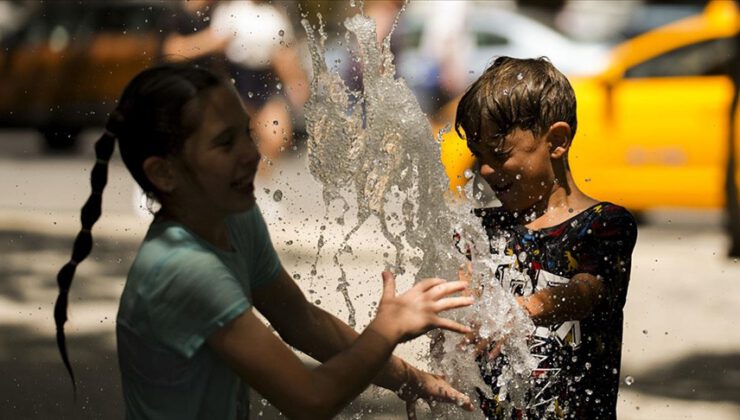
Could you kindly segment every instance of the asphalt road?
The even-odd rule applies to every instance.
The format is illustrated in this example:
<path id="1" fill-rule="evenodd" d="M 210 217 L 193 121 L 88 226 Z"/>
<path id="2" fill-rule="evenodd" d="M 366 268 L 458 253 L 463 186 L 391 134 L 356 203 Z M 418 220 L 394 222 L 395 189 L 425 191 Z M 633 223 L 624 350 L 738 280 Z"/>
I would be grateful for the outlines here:
<path id="1" fill-rule="evenodd" d="M 93 418 L 122 419 L 120 386 L 115 350 L 114 323 L 117 303 L 127 269 L 148 221 L 133 206 L 135 189 L 120 161 L 114 159 L 104 201 L 104 215 L 95 230 L 96 244 L 92 256 L 79 267 L 71 298 L 68 346 L 78 374 L 79 392 L 77 403 L 72 403 L 69 382 L 56 352 L 51 312 L 56 294 L 55 273 L 69 256 L 74 233 L 78 230 L 79 209 L 89 193 L 87 177 L 93 161 L 89 151 L 71 155 L 45 155 L 35 134 L 21 131 L 0 131 L 0 419 Z M 647 214 L 647 223 L 641 227 L 634 255 L 632 281 L 627 299 L 619 419 L 740 419 L 740 282 L 740 263 L 723 257 L 726 241 L 722 234 L 720 214 L 713 212 L 664 212 Z M 320 259 L 316 260 L 317 236 L 324 231 L 329 239 L 337 226 L 326 222 L 318 188 L 305 167 L 305 157 L 294 156 L 275 166 L 269 178 L 260 179 L 259 201 L 282 259 L 312 301 L 347 320 L 348 310 L 336 290 L 339 272 L 330 259 L 339 242 L 328 240 Z M 363 227 L 349 243 L 353 250 L 341 260 L 350 282 L 350 293 L 355 305 L 358 328 L 368 323 L 380 289 L 379 272 L 384 266 L 389 245 L 380 239 L 371 223 Z M 371 388 L 341 414 L 340 418 L 400 418 L 404 407 L 389 393 Z M 253 396 L 253 417 L 275 418 L 280 416 L 258 396 Z M 423 341 L 401 347 L 397 353 L 414 361 L 425 351 Z M 82 146 L 88 147 L 95 133 L 88 132 Z M 317 275 L 311 275 L 312 263 L 317 263 Z M 275 200 L 275 190 L 282 192 L 282 200 Z M 401 279 L 402 287 L 409 284 L 412 279 Z"/>

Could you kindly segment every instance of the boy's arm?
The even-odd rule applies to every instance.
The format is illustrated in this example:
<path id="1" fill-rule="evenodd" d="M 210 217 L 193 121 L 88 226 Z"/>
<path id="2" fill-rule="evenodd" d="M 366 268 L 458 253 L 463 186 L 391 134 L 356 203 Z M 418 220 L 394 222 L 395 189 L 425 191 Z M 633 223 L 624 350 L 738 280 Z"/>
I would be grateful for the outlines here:
<path id="1" fill-rule="evenodd" d="M 539 291 L 531 295 L 517 297 L 518 304 L 529 314 L 535 325 L 550 325 L 571 320 L 579 320 L 588 316 L 604 294 L 604 282 L 597 276 L 586 273 L 579 273 L 573 277 L 569 283 Z"/>

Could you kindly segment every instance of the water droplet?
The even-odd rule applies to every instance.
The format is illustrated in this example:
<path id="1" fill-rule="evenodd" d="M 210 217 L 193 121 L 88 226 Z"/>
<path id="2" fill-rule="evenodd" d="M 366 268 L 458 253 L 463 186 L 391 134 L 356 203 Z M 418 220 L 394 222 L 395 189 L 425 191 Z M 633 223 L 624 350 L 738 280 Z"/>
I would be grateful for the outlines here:
<path id="1" fill-rule="evenodd" d="M 518 73 L 516 77 L 518 81 L 519 80 L 522 80 L 523 78 L 523 77 L 522 73 Z"/>
<path id="2" fill-rule="evenodd" d="M 293 279 L 298 280 L 300 280 L 301 277 L 300 274 L 296 273 L 293 274 Z"/>
<path id="3" fill-rule="evenodd" d="M 521 180 L 522 177 L 521 174 L 517 174 L 515 177 L 516 180 Z"/>
<path id="4" fill-rule="evenodd" d="M 249 98 L 253 98 L 254 97 L 254 93 L 251 91 L 249 91 L 248 90 L 247 95 Z"/>
<path id="5" fill-rule="evenodd" d="M 629 376 L 625 377 L 624 381 L 627 386 L 631 386 L 634 382 L 634 378 L 632 376 Z"/>
<path id="6" fill-rule="evenodd" d="M 277 126 L 279 124 L 278 120 L 273 120 L 273 125 Z"/>
<path id="7" fill-rule="evenodd" d="M 285 35 L 285 31 L 282 29 L 281 28 L 278 32 L 278 35 L 282 37 L 283 36 Z"/>
<path id="8" fill-rule="evenodd" d="M 468 169 L 467 168 L 464 172 L 464 176 L 466 179 L 470 179 L 473 178 L 474 174 L 472 170 Z"/>
<path id="9" fill-rule="evenodd" d="M 273 200 L 276 202 L 282 201 L 283 195 L 282 191 L 278 189 L 273 193 Z"/>

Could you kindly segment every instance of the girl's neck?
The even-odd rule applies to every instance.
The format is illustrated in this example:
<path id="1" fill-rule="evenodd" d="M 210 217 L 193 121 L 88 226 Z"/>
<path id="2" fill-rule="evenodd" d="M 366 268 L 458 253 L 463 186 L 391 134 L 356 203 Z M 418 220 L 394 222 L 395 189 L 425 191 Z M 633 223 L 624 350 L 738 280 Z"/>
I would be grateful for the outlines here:
<path id="1" fill-rule="evenodd" d="M 180 224 L 186 227 L 199 237 L 216 247 L 227 251 L 232 249 L 225 220 L 225 217 L 216 217 L 208 215 L 202 215 L 185 209 L 163 206 L 157 214 L 156 219 L 164 221 L 172 221 Z"/>

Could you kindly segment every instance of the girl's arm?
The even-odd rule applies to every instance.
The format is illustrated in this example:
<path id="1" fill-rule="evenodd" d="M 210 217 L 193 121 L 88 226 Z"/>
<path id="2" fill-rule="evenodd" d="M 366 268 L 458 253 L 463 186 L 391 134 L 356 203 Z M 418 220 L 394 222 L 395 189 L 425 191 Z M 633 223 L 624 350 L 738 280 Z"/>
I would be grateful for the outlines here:
<path id="1" fill-rule="evenodd" d="M 317 360 L 323 362 L 349 347 L 358 338 L 358 333 L 342 321 L 320 308 L 308 302 L 300 289 L 284 269 L 277 279 L 269 285 L 253 291 L 253 299 L 256 307 L 268 320 L 275 329 L 286 342 Z M 397 357 L 393 356 L 374 379 L 372 383 L 398 393 L 399 397 L 407 401 L 419 398 L 455 403 L 468 400 L 466 396 L 453 388 L 440 377 L 419 370 Z"/>
<path id="2" fill-rule="evenodd" d="M 387 362 L 396 344 L 415 337 L 433 328 L 442 328 L 462 333 L 469 332 L 466 327 L 438 316 L 439 312 L 471 304 L 473 299 L 462 297 L 446 297 L 465 288 L 465 282 L 447 282 L 441 279 L 426 279 L 401 295 L 395 295 L 395 281 L 390 273 L 384 273 L 384 289 L 376 316 L 362 334 L 346 349 L 315 369 L 307 369 L 294 353 L 260 321 L 252 311 L 246 312 L 210 336 L 207 342 L 243 379 L 290 418 L 329 418 L 360 393 Z M 292 314 L 294 321 L 301 314 Z"/>

